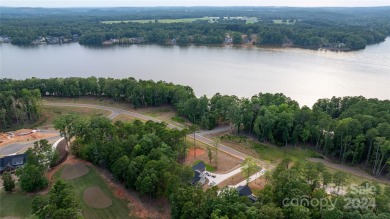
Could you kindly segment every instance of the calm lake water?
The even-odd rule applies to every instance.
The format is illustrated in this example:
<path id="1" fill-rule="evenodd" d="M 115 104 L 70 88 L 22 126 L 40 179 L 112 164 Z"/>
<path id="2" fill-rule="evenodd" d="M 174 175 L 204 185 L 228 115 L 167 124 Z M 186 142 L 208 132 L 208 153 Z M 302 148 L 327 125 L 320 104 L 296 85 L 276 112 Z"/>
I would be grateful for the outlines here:
<path id="1" fill-rule="evenodd" d="M 347 53 L 343 52 L 317 51 L 290 48 L 284 49 L 260 48 L 208 47 L 191 46 L 187 47 L 166 47 L 154 45 L 144 45 L 118 46 L 97 48 L 81 46 L 77 43 L 61 45 L 45 45 L 33 47 L 19 47 L 8 44 L 0 44 L 0 78 L 24 79 L 31 77 L 47 78 L 54 77 L 86 77 L 90 76 L 103 77 L 147 79 L 160 80 L 191 86 L 198 96 L 205 94 L 211 96 L 218 92 L 222 94 L 236 95 L 240 97 L 249 97 L 260 92 L 283 93 L 303 105 L 312 106 L 317 99 L 335 96 L 351 96 L 361 95 L 369 98 L 390 99 L 390 37 L 384 42 L 376 45 L 368 46 L 365 50 Z"/>

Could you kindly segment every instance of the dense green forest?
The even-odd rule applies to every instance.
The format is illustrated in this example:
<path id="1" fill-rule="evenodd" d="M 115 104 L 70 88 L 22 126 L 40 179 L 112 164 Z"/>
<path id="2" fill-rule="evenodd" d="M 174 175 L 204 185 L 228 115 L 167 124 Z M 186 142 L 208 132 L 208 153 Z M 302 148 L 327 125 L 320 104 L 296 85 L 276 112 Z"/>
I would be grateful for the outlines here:
<path id="1" fill-rule="evenodd" d="M 309 145 L 323 155 L 340 161 L 345 164 L 363 164 L 370 169 L 374 176 L 389 175 L 390 163 L 390 100 L 367 99 L 363 97 L 334 97 L 330 99 L 320 99 L 310 108 L 306 106 L 300 107 L 298 103 L 282 94 L 260 94 L 247 98 L 217 94 L 210 98 L 204 96 L 196 97 L 191 87 L 172 84 L 172 83 L 137 80 L 133 78 L 121 79 L 88 77 L 90 78 L 62 78 L 40 79 L 35 78 L 23 80 L 0 79 L 0 92 L 12 91 L 19 92 L 25 89 L 38 89 L 43 96 L 74 97 L 88 96 L 109 97 L 116 101 L 132 104 L 136 108 L 169 105 L 173 106 L 179 115 L 206 129 L 212 129 L 218 125 L 227 124 L 233 125 L 239 134 L 251 135 L 264 142 L 269 142 L 276 145 Z M 12 108 L 12 102 L 5 102 L 2 111 Z"/>
<path id="2" fill-rule="evenodd" d="M 184 138 L 186 134 L 185 130 L 181 131 L 174 129 L 167 129 L 166 124 L 162 123 L 157 123 L 150 121 L 143 123 L 138 120 L 132 123 L 123 123 L 119 121 L 114 124 L 108 119 L 98 117 L 87 120 L 71 114 L 63 117 L 70 117 L 70 119 L 58 118 L 68 128 L 61 131 L 61 133 L 72 133 L 77 140 L 72 144 L 72 153 L 81 158 L 89 161 L 96 165 L 106 168 L 111 171 L 116 178 L 130 188 L 150 197 L 150 198 L 163 195 L 167 197 L 175 191 L 177 187 L 183 186 L 192 180 L 193 174 L 191 167 L 181 165 L 178 161 L 184 156 L 185 157 L 187 150 Z"/>
<path id="3" fill-rule="evenodd" d="M 12 126 L 16 126 L 35 122 L 40 116 L 40 103 L 41 95 L 39 89 L 21 89 L 17 90 L 11 89 L 6 89 L 0 88 L 0 130 L 8 128 Z"/>
<path id="4" fill-rule="evenodd" d="M 146 43 L 169 44 L 174 42 L 180 45 L 193 44 L 224 44 L 226 35 L 232 37 L 234 44 L 282 45 L 284 44 L 307 48 L 324 48 L 342 50 L 351 50 L 364 49 L 366 45 L 381 42 L 390 34 L 390 7 L 366 8 L 285 8 L 263 7 L 199 7 L 137 8 L 100 8 L 90 9 L 86 8 L 64 9 L 18 8 L 7 8 L 3 7 L 0 22 L 0 36 L 10 37 L 12 44 L 21 45 L 26 45 L 40 39 L 39 37 L 59 37 L 58 42 L 78 41 L 82 44 L 89 45 L 101 45 L 104 41 L 113 40 L 117 43 Z M 180 19 L 209 17 L 213 19 L 201 19 L 190 22 L 180 22 Z M 149 22 L 120 22 L 131 20 L 152 20 Z M 256 19 L 249 23 L 241 17 L 250 17 Z M 158 22 L 162 19 L 173 19 L 170 23 Z M 110 23 L 105 23 L 105 21 L 117 21 Z M 138 37 L 136 41 L 130 40 Z M 178 18 L 178 22 L 173 21 Z"/>

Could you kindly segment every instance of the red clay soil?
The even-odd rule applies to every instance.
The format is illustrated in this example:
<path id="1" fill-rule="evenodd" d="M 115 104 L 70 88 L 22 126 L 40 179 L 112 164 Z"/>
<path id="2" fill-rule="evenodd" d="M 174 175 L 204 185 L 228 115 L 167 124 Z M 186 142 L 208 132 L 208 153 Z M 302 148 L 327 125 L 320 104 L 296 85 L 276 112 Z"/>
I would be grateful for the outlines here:
<path id="1" fill-rule="evenodd" d="M 82 163 L 90 166 L 95 168 L 99 173 L 101 177 L 105 180 L 113 192 L 116 197 L 127 200 L 129 202 L 128 206 L 131 210 L 131 215 L 136 217 L 143 218 L 157 218 L 161 219 L 170 218 L 170 206 L 168 200 L 164 198 L 152 199 L 152 200 L 147 197 L 142 197 L 134 191 L 131 191 L 125 188 L 124 185 L 115 181 L 111 173 L 104 169 L 99 168 L 86 161 L 75 158 L 73 155 L 69 155 L 67 159 L 63 163 L 59 165 L 47 172 L 47 176 L 51 183 L 53 182 L 52 176 L 66 164 L 71 164 Z"/>
<path id="2" fill-rule="evenodd" d="M 199 148 L 193 149 L 195 148 L 190 148 L 187 154 L 187 158 L 191 158 L 195 156 L 193 155 L 198 156 L 199 156 L 205 153 L 205 151 L 203 149 Z"/>

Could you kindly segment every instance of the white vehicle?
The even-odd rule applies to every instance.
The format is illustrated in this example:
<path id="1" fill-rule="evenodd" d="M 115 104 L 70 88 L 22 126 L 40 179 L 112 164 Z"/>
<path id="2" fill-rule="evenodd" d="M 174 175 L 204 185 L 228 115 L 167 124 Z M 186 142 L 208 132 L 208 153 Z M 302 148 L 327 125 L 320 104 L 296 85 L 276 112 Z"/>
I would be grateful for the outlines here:
<path id="1" fill-rule="evenodd" d="M 213 181 L 208 185 L 212 186 L 216 185 L 215 181 Z"/>

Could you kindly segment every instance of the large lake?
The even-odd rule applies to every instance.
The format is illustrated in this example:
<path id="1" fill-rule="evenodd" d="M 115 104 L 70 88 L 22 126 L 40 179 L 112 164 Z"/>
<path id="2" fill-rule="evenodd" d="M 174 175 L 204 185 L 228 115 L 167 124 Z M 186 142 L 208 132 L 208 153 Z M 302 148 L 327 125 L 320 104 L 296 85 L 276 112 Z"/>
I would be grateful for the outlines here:
<path id="1" fill-rule="evenodd" d="M 211 96 L 218 92 L 222 94 L 236 95 L 240 97 L 249 97 L 260 92 L 283 93 L 303 105 L 312 106 L 317 99 L 335 96 L 351 96 L 361 95 L 369 98 L 390 99 L 390 37 L 385 42 L 375 45 L 368 46 L 365 50 L 353 52 L 340 52 L 318 51 L 289 48 L 278 49 L 268 48 L 200 47 L 196 46 L 184 47 L 166 47 L 154 45 L 139 45 L 104 47 L 97 48 L 81 46 L 77 43 L 61 45 L 45 45 L 33 47 L 19 47 L 8 44 L 0 44 L 0 78 L 24 79 L 31 77 L 47 78 L 54 77 L 86 77 L 90 76 L 103 77 L 147 79 L 160 80 L 191 86 L 198 96 L 205 94 Z"/>

